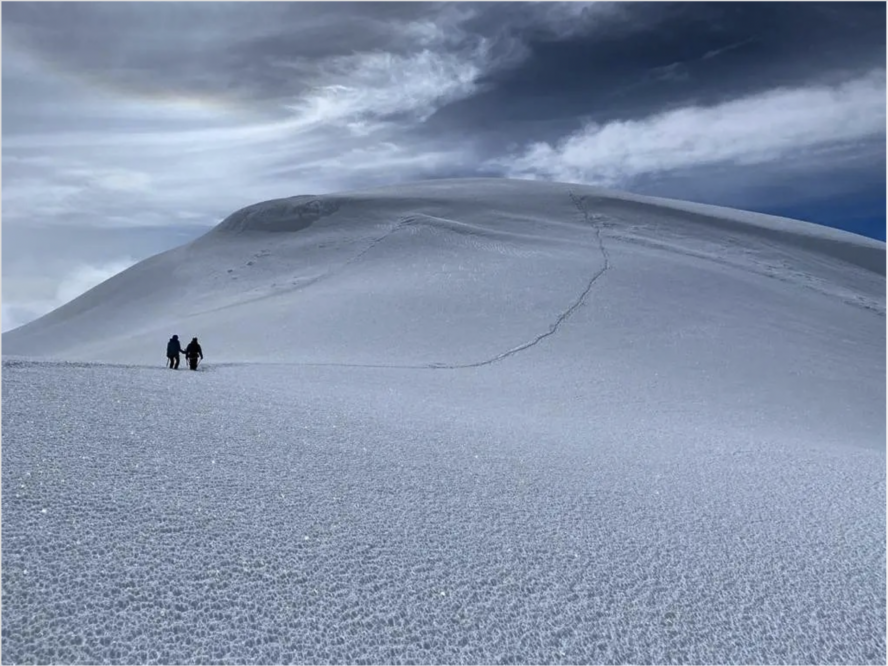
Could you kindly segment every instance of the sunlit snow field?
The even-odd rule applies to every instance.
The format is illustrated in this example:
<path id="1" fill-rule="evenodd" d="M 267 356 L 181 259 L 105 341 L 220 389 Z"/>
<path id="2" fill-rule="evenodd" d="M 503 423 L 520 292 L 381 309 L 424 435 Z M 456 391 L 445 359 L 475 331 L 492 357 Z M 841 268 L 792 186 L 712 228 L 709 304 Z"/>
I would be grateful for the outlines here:
<path id="1" fill-rule="evenodd" d="M 194 243 L 142 262 L 45 318 L 3 336 L 2 659 L 8 663 L 885 663 L 885 245 L 850 234 L 776 218 L 553 183 L 450 181 L 270 203 L 240 212 Z M 166 339 L 199 336 L 207 358 L 197 372 L 163 368 Z"/>

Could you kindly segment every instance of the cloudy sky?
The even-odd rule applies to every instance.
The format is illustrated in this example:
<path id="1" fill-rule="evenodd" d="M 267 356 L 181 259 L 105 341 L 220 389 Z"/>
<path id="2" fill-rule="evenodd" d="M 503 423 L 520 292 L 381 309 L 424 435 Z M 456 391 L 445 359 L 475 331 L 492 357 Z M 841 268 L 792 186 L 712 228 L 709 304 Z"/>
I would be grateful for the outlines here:
<path id="1" fill-rule="evenodd" d="M 39 316 L 134 262 L 193 239 L 236 209 L 262 200 L 440 177 L 493 176 L 569 181 L 787 215 L 885 239 L 886 13 L 885 3 L 195 3 L 14 3 L 2 6 L 2 279 L 3 331 Z"/>

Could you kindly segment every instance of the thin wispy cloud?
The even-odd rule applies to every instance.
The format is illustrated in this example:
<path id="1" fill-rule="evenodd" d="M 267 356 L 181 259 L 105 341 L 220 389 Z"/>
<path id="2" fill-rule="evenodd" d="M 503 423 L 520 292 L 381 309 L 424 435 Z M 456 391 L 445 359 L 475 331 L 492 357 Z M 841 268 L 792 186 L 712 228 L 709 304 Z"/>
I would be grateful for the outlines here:
<path id="1" fill-rule="evenodd" d="M 402 116 L 415 122 L 422 122 L 443 105 L 471 94 L 476 89 L 478 76 L 483 72 L 483 53 L 474 57 L 436 53 L 425 50 L 410 56 L 402 56 L 386 53 L 376 53 L 338 57 L 325 64 L 322 77 L 327 82 L 287 107 L 294 115 L 293 123 L 306 129 L 341 124 L 360 135 L 367 133 L 368 123 L 377 122 L 391 116 Z"/>
<path id="2" fill-rule="evenodd" d="M 886 120 L 886 95 L 885 70 L 880 70 L 841 85 L 777 90 L 706 107 L 694 106 L 672 110 L 637 120 L 590 123 L 577 132 L 553 144 L 542 142 L 532 144 L 510 159 L 496 159 L 491 162 L 512 176 L 587 182 L 614 187 L 626 186 L 639 176 L 726 164 L 746 166 L 770 163 L 816 149 L 843 149 L 847 144 L 884 136 Z M 817 159 L 829 159 L 828 151 Z"/>
<path id="3" fill-rule="evenodd" d="M 751 38 L 732 43 L 722 47 L 708 51 L 701 57 L 701 60 L 706 60 L 717 57 L 721 55 L 742 47 L 746 46 L 755 42 L 756 38 Z"/>

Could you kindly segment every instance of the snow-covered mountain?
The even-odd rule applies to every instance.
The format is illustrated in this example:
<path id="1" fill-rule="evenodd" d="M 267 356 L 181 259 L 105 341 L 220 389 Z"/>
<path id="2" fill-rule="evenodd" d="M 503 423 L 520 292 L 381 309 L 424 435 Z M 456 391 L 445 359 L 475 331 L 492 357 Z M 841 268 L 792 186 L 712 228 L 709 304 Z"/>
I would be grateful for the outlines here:
<path id="1" fill-rule="evenodd" d="M 256 662 L 452 663 L 731 662 L 885 663 L 885 244 L 826 227 L 729 209 L 624 194 L 577 185 L 505 180 L 443 180 L 366 191 L 269 201 L 238 211 L 195 242 L 143 261 L 37 321 L 3 335 L 3 654 L 13 661 Z M 207 358 L 199 373 L 163 370 L 166 340 L 199 336 Z"/>
<path id="2" fill-rule="evenodd" d="M 653 329 L 677 334 L 710 326 L 698 339 L 723 342 L 719 318 L 724 310 L 761 308 L 761 313 L 737 313 L 733 318 L 768 323 L 768 308 L 779 295 L 801 301 L 788 316 L 812 299 L 833 309 L 841 303 L 884 315 L 885 244 L 851 234 L 799 222 L 710 207 L 621 195 L 586 187 L 523 181 L 431 181 L 417 185 L 318 197 L 305 196 L 264 203 L 238 211 L 206 235 L 189 244 L 141 262 L 38 321 L 3 336 L 3 353 L 129 363 L 162 363 L 166 340 L 175 332 L 186 340 L 199 335 L 214 361 L 270 361 L 416 365 L 463 365 L 483 362 L 544 336 L 577 306 L 602 307 L 635 320 L 618 337 Z M 608 271 L 608 287 L 591 286 Z M 608 349 L 583 346 L 583 356 Z"/>

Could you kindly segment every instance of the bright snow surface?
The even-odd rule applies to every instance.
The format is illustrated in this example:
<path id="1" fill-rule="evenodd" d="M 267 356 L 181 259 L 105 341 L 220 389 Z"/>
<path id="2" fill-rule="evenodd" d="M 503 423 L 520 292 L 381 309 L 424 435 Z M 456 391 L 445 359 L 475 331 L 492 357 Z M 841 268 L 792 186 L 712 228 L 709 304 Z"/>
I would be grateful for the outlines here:
<path id="1" fill-rule="evenodd" d="M 792 220 L 562 184 L 479 179 L 447 181 L 265 203 L 240 211 L 191 244 L 146 260 L 38 321 L 3 335 L 2 662 L 121 663 L 615 663 L 885 663 L 885 244 Z M 207 359 L 198 372 L 163 368 L 166 340 L 199 336 Z"/>

